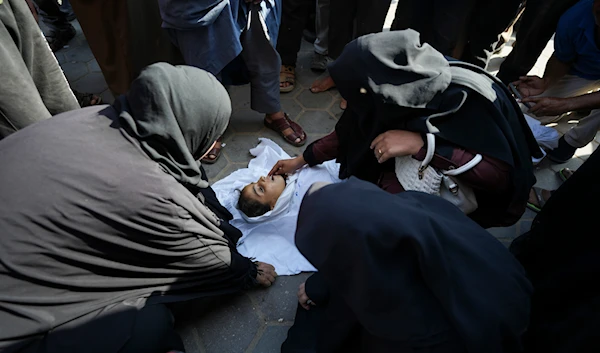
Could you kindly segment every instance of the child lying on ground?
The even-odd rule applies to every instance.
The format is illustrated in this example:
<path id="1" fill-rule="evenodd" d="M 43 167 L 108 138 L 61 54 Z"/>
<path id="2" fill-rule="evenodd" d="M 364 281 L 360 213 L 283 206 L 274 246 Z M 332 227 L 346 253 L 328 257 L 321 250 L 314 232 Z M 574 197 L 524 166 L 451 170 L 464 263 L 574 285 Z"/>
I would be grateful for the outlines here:
<path id="1" fill-rule="evenodd" d="M 278 160 L 291 158 L 279 146 L 269 139 L 260 139 L 260 144 L 249 151 L 255 157 L 249 162 L 248 167 L 234 172 L 214 184 L 213 188 L 221 204 L 234 216 L 230 223 L 241 231 L 243 235 L 237 245 L 238 250 L 242 255 L 272 264 L 279 275 L 291 275 L 306 271 L 315 271 L 314 267 L 302 256 L 295 246 L 294 238 L 298 213 L 303 197 L 313 183 L 318 182 L 338 183 L 339 165 L 332 160 L 316 168 L 305 168 L 285 177 L 279 176 L 265 177 Z"/>
<path id="2" fill-rule="evenodd" d="M 286 178 L 280 175 L 275 175 L 269 177 L 261 176 L 258 181 L 247 185 L 241 192 L 238 202 L 238 209 L 244 213 L 247 217 L 256 217 L 261 216 L 274 209 L 278 199 L 285 189 L 286 185 Z"/>

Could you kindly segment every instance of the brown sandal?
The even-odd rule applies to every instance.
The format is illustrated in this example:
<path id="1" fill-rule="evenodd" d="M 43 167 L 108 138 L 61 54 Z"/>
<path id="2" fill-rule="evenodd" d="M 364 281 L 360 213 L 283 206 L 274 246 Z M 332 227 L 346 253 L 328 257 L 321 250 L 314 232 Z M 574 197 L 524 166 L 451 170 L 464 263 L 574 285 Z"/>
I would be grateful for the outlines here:
<path id="1" fill-rule="evenodd" d="M 264 121 L 264 125 L 268 128 L 278 133 L 289 143 L 294 146 L 298 147 L 303 146 L 306 142 L 306 134 L 300 125 L 290 119 L 287 113 L 284 113 L 284 117 L 279 119 L 273 120 L 269 123 L 265 117 Z M 287 129 L 290 128 L 295 132 L 287 135 L 282 132 Z M 296 142 L 296 139 L 300 139 L 300 142 Z"/>
<path id="2" fill-rule="evenodd" d="M 287 65 L 282 65 L 281 67 L 280 76 L 280 92 L 283 93 L 288 93 L 294 90 L 295 86 L 295 69 L 293 66 Z M 281 84 L 285 84 L 283 83 L 286 83 L 290 84 L 286 87 L 282 87 Z"/>
<path id="3" fill-rule="evenodd" d="M 222 142 L 222 138 L 217 139 L 217 143 L 214 148 L 210 150 L 208 154 L 202 159 L 202 163 L 205 164 L 214 164 L 218 159 L 219 158 L 221 153 L 221 149 L 225 147 L 227 145 L 226 144 Z M 214 158 L 210 158 L 210 156 L 214 156 Z"/>

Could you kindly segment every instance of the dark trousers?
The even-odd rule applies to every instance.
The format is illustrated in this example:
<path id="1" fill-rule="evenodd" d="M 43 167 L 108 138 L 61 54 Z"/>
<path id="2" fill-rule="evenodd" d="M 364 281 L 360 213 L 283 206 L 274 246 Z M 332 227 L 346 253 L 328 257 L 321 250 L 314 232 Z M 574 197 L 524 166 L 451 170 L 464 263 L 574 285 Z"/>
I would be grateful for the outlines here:
<path id="1" fill-rule="evenodd" d="M 57 0 L 34 0 L 39 10 L 39 14 L 42 21 L 49 27 L 50 31 L 49 35 L 54 32 L 57 32 L 71 26 L 67 18 L 67 14 L 61 10 Z"/>
<path id="2" fill-rule="evenodd" d="M 461 37 L 466 30 L 469 18 L 473 4 L 473 0 L 456 0 L 452 1 L 442 0 L 399 0 L 398 5 L 391 30 L 402 30 L 410 28 L 415 30 L 421 34 L 421 42 L 429 44 L 444 55 L 451 56 Z"/>
<path id="3" fill-rule="evenodd" d="M 488 54 L 494 50 L 493 46 L 498 42 L 499 36 L 507 28 L 517 15 L 522 0 L 487 0 L 478 2 L 471 16 L 467 31 L 467 43 L 462 56 L 460 60 L 477 65 L 481 67 L 485 67 L 488 60 Z"/>
<path id="4" fill-rule="evenodd" d="M 341 54 L 345 46 L 351 41 L 356 38 L 368 34 L 382 32 L 386 16 L 391 4 L 391 0 L 331 0 L 330 5 L 329 34 L 329 56 L 335 59 Z"/>
<path id="5" fill-rule="evenodd" d="M 283 0 L 282 11 L 282 16 L 277 46 L 277 50 L 280 56 L 283 65 L 296 66 L 297 56 L 300 49 L 303 31 L 306 26 L 310 11 L 316 8 L 316 0 Z"/>
<path id="6" fill-rule="evenodd" d="M 526 5 L 513 49 L 501 66 L 497 77 L 506 84 L 517 80 L 519 77 L 527 74 L 535 64 L 538 58 L 555 31 L 559 20 L 563 13 L 576 3 L 578 0 L 528 0 Z"/>

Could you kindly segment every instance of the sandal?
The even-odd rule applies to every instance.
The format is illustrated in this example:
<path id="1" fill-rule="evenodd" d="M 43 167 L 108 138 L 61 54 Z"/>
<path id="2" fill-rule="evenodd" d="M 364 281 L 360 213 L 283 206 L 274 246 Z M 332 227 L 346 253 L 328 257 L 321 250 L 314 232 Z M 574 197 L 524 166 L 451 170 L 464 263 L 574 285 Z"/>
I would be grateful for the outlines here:
<path id="1" fill-rule="evenodd" d="M 288 93 L 294 90 L 295 86 L 295 67 L 288 65 L 282 65 L 280 73 L 280 93 Z M 287 82 L 288 86 L 281 86 Z"/>
<path id="2" fill-rule="evenodd" d="M 542 208 L 543 208 L 547 201 L 543 196 L 542 193 L 544 189 L 537 187 L 532 187 L 533 192 L 534 191 L 536 199 L 537 205 L 530 202 L 527 202 L 527 208 L 535 212 L 540 212 Z"/>
<path id="3" fill-rule="evenodd" d="M 204 164 L 213 164 L 217 161 L 220 156 L 222 148 L 223 148 L 227 145 L 226 144 L 222 142 L 222 138 L 218 138 L 216 144 L 202 160 L 203 165 Z"/>
<path id="4" fill-rule="evenodd" d="M 573 171 L 568 168 L 562 168 L 558 173 L 560 179 L 564 182 L 573 175 L 574 171 Z"/>
<path id="5" fill-rule="evenodd" d="M 303 146 L 306 142 L 306 134 L 300 125 L 290 119 L 287 113 L 284 113 L 283 118 L 278 119 L 268 122 L 265 116 L 264 125 L 268 128 L 278 133 L 289 143 L 294 146 L 299 147 Z M 287 135 L 282 132 L 289 128 L 292 129 L 293 133 Z M 296 139 L 300 139 L 300 142 L 296 142 Z"/>
<path id="6" fill-rule="evenodd" d="M 73 92 L 79 104 L 82 108 L 86 107 L 91 106 L 102 104 L 102 98 L 99 96 L 89 93 L 84 93 L 74 90 L 73 91 Z"/>

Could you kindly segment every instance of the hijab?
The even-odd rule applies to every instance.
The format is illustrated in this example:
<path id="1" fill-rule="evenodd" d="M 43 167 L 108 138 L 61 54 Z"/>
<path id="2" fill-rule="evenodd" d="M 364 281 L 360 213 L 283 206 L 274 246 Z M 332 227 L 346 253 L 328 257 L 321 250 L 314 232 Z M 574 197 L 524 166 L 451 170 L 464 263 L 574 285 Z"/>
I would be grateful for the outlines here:
<path id="1" fill-rule="evenodd" d="M 130 136 L 138 140 L 141 147 L 150 158 L 159 163 L 163 170 L 193 192 L 209 186 L 208 182 L 202 179 L 199 157 L 209 151 L 215 141 L 225 132 L 231 113 L 231 105 L 228 93 L 218 80 L 208 72 L 191 66 L 174 66 L 167 63 L 157 63 L 147 67 L 133 83 L 127 95 L 121 96 L 116 107 L 119 113 L 121 124 Z"/>
<path id="2" fill-rule="evenodd" d="M 347 182 L 324 186 L 305 197 L 299 213 L 296 237 L 296 244 L 300 251 L 318 270 L 325 279 L 331 291 L 330 303 L 336 298 L 343 300 L 362 327 L 373 336 L 388 340 L 406 342 L 430 342 L 450 325 L 458 332 L 469 352 L 496 352 L 519 351 L 521 335 L 527 326 L 532 288 L 521 266 L 501 243 L 450 203 L 436 196 L 411 191 L 393 195 L 379 189 L 370 183 L 351 178 Z"/>
<path id="3" fill-rule="evenodd" d="M 404 130 L 422 133 L 430 132 L 436 135 L 436 153 L 450 160 L 454 148 L 458 147 L 502 161 L 511 168 L 512 189 L 490 207 L 506 213 L 523 206 L 531 187 L 535 182 L 531 157 L 540 155 L 540 150 L 517 103 L 503 84 L 479 68 L 448 59 L 427 44 L 421 44 L 418 33 L 412 30 L 372 34 L 363 36 L 348 44 L 339 58 L 328 69 L 341 94 L 348 102 L 348 107 L 336 125 L 336 132 L 339 139 L 338 161 L 340 165 L 340 179 L 355 176 L 366 181 L 377 182 L 383 170 L 394 170 L 393 158 L 384 164 L 379 164 L 370 147 L 371 142 L 380 134 L 390 130 Z"/>

